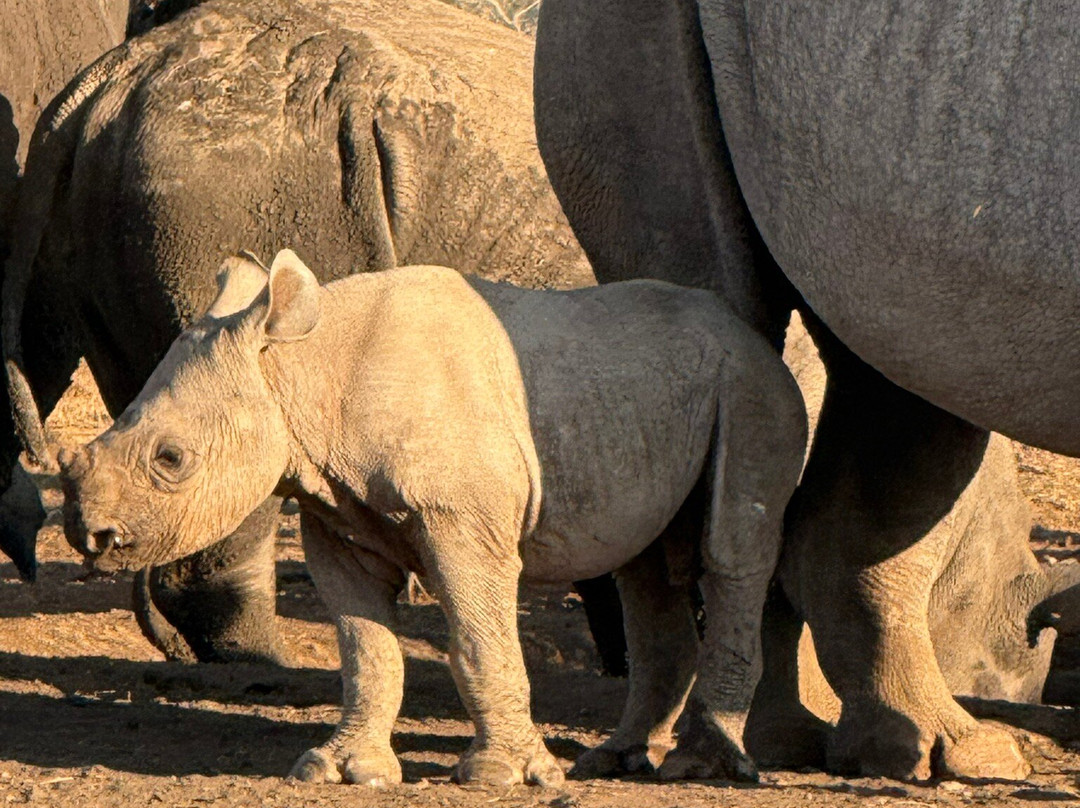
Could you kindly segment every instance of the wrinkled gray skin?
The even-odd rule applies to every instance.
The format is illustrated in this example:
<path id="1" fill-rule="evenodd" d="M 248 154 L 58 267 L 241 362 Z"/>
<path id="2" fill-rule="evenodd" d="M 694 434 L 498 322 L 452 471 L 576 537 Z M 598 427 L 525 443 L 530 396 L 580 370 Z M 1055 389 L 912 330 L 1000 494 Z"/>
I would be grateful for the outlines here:
<path id="1" fill-rule="evenodd" d="M 19 180 L 34 124 L 43 107 L 77 72 L 123 39 L 127 0 L 70 0 L 60 3 L 34 3 L 0 0 L 0 267 L 9 253 L 10 235 Z M 44 516 L 36 490 L 21 469 L 6 461 L 0 465 L 0 549 L 14 560 L 21 575 L 32 580 L 37 572 L 33 538 Z M 12 425 L 7 390 L 0 391 L 0 458 L 12 458 L 21 450 Z M 47 304 L 37 298 L 28 301 L 28 308 L 36 317 Z"/>
<path id="2" fill-rule="evenodd" d="M 1041 567 L 1031 549 L 1032 514 L 1030 505 L 1019 486 L 1017 457 L 1011 442 L 999 435 L 992 435 L 980 467 L 951 510 L 930 532 L 924 541 L 937 552 L 936 574 L 928 602 L 929 627 L 936 657 L 952 694 L 988 699 L 1035 703 L 1039 702 L 1055 642 L 1054 632 L 1038 633 L 1051 625 L 1048 614 L 1040 620 L 1031 611 L 1043 612 L 1073 582 Z M 825 389 L 825 373 L 809 336 L 796 316 L 788 330 L 784 356 L 804 395 L 811 432 L 816 428 Z"/>
<path id="3" fill-rule="evenodd" d="M 757 773 L 742 747 L 743 724 L 760 671 L 760 613 L 780 549 L 784 508 L 798 480 L 805 448 L 806 420 L 799 389 L 772 347 L 708 293 L 645 281 L 566 292 L 532 291 L 468 278 L 441 267 L 411 267 L 350 277 L 323 287 L 289 250 L 279 253 L 269 273 L 242 256 L 226 262 L 219 295 L 205 318 L 180 336 L 137 398 L 109 430 L 82 450 L 61 453 L 66 535 L 102 570 L 171 560 L 199 549 L 232 531 L 271 491 L 298 497 L 307 565 L 338 626 L 345 694 L 343 718 L 331 741 L 303 755 L 292 772 L 303 780 L 383 784 L 401 781 L 389 734 L 401 703 L 403 664 L 392 628 L 395 597 L 408 570 L 425 577 L 450 623 L 450 667 L 478 734 L 455 771 L 459 782 L 556 784 L 564 775 L 530 718 L 529 689 L 516 632 L 518 579 L 565 582 L 618 569 L 630 631 L 631 683 L 626 721 L 649 719 L 652 744 L 671 743 L 671 726 L 686 700 L 685 724 L 660 773 L 725 764 L 727 777 L 753 780 Z M 670 636 L 670 603 L 657 583 L 658 570 L 687 557 L 686 539 L 698 545 L 699 582 L 709 619 L 693 679 L 693 653 L 661 713 L 643 716 L 640 684 L 680 638 Z M 681 636 L 697 646 L 692 610 L 684 603 Z M 681 530 L 688 508 L 696 509 L 700 541 Z"/>
<path id="4" fill-rule="evenodd" d="M 1062 596 L 1043 599 L 1069 582 L 1051 580 L 1039 566 L 1029 544 L 1031 520 L 1030 505 L 1018 488 L 1016 453 L 1010 441 L 997 434 L 991 438 L 980 467 L 951 510 L 922 541 L 935 557 L 933 579 L 926 606 L 935 655 L 950 694 L 1037 703 L 1041 698 L 1055 644 L 1055 631 L 1041 632 L 1048 622 L 1037 623 L 1028 616 L 1044 610 Z M 828 726 L 801 709 L 834 724 L 839 717 L 840 703 L 822 675 L 808 632 L 802 632 L 803 621 L 778 586 L 773 586 L 765 616 L 765 672 L 756 692 L 746 743 L 760 765 L 780 767 L 803 765 L 816 754 L 821 767 Z M 825 387 L 825 375 L 810 338 L 797 322 L 789 329 L 784 355 L 803 393 L 812 430 L 816 423 Z M 802 713 L 802 721 L 792 724 L 790 713 Z M 777 732 L 786 738 L 782 746 L 773 741 Z"/>
<path id="5" fill-rule="evenodd" d="M 777 281 L 776 264 L 805 300 L 809 325 L 829 372 L 829 391 L 805 477 L 789 513 L 783 586 L 812 627 L 823 670 L 845 705 L 839 723 L 807 762 L 825 759 L 836 769 L 904 778 L 943 776 L 1018 777 L 1026 772 L 1013 740 L 976 722 L 953 701 L 935 658 L 924 608 L 934 579 L 932 527 L 948 513 L 981 464 L 991 429 L 1059 452 L 1080 454 L 1080 343 L 1071 338 L 1080 308 L 1072 235 L 1078 228 L 1076 135 L 1080 116 L 1073 88 L 1080 28 L 1049 10 L 1013 0 L 939 0 L 858 2 L 693 0 L 546 0 L 540 13 L 535 90 L 538 138 L 554 187 L 601 281 L 645 275 L 717 289 L 740 315 L 770 338 L 778 337 L 792 300 Z M 800 714 L 772 719 L 796 733 Z"/>
<path id="6" fill-rule="evenodd" d="M 1042 697 L 1054 644 L 1054 631 L 1031 634 L 1027 616 L 1052 585 L 1027 547 L 1028 503 L 1016 493 L 1014 448 L 1005 437 L 992 437 L 983 465 L 961 496 L 949 517 L 926 538 L 943 553 L 929 599 L 930 632 L 939 666 L 952 694 L 1015 702 L 1038 703 Z M 840 716 L 841 705 L 820 671 L 809 632 L 800 633 L 802 621 L 775 587 L 766 610 L 764 635 L 765 671 L 755 695 L 746 743 L 759 765 L 784 768 L 805 763 L 807 757 L 822 752 L 826 734 Z M 810 712 L 795 726 L 788 720 L 770 725 L 768 720 L 805 707 Z M 787 733 L 783 747 L 772 740 L 772 733 Z M 757 711 L 762 711 L 767 720 L 753 720 Z"/>
<path id="7" fill-rule="evenodd" d="M 267 250 L 282 237 L 306 246 L 321 266 L 340 274 L 407 263 L 440 263 L 527 286 L 580 286 L 594 279 L 545 178 L 535 146 L 531 118 L 531 40 L 438 2 L 376 0 L 311 4 L 222 0 L 202 5 L 108 53 L 68 88 L 43 117 L 31 148 L 14 253 L 6 279 L 4 339 L 21 430 L 34 454 L 45 455 L 39 417 L 53 409 L 79 356 L 85 354 L 108 408 L 116 415 L 132 400 L 181 328 L 212 299 L 218 255 L 248 245 Z M 226 544 L 180 564 L 141 575 L 136 607 L 143 627 L 161 648 L 185 657 L 184 644 L 168 626 L 174 623 L 200 660 L 276 657 L 273 563 L 266 549 L 279 501 L 273 497 Z"/>

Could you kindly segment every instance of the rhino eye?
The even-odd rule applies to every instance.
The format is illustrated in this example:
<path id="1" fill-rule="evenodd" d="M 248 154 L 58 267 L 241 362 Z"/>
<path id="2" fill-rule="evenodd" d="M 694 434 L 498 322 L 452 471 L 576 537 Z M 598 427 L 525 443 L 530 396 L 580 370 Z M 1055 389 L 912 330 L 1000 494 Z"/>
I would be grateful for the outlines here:
<path id="1" fill-rule="evenodd" d="M 154 458 L 154 462 L 157 467 L 162 470 L 175 472 L 182 467 L 184 455 L 182 450 L 176 446 L 166 444 L 158 445 Z"/>
<path id="2" fill-rule="evenodd" d="M 193 462 L 193 456 L 178 445 L 170 441 L 161 441 L 155 447 L 150 457 L 150 467 L 155 483 L 167 486 L 181 483 L 193 473 L 197 464 Z"/>

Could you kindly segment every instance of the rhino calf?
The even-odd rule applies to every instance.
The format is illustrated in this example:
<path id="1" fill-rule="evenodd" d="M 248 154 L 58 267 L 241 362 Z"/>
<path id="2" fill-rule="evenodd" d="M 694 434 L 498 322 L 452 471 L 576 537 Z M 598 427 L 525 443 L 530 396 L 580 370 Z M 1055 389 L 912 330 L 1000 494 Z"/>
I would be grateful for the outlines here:
<path id="1" fill-rule="evenodd" d="M 140 394 L 107 432 L 82 449 L 61 456 L 66 531 L 70 542 L 103 570 L 160 564 L 189 554 L 230 533 L 271 492 L 298 498 L 308 567 L 339 629 L 344 691 L 343 717 L 329 742 L 302 755 L 292 773 L 303 780 L 388 784 L 402 778 L 389 738 L 402 700 L 403 660 L 392 627 L 394 600 L 408 570 L 421 573 L 437 595 L 450 626 L 452 672 L 477 734 L 455 770 L 458 781 L 558 783 L 564 774 L 531 720 L 528 685 L 515 622 L 518 579 L 569 581 L 623 568 L 627 590 L 655 575 L 665 556 L 649 549 L 690 503 L 700 501 L 699 583 L 710 616 L 695 679 L 683 661 L 663 658 L 664 603 L 630 597 L 626 619 L 632 656 L 630 701 L 619 738 L 627 745 L 652 743 L 670 728 L 689 693 L 688 722 L 671 757 L 682 771 L 700 759 L 739 778 L 756 776 L 742 745 L 743 722 L 760 669 L 759 630 L 765 591 L 780 550 L 782 513 L 799 476 L 807 430 L 801 395 L 778 355 L 711 294 L 646 280 L 566 292 L 525 290 L 475 279 L 441 267 L 410 267 L 352 276 L 321 287 L 295 254 L 285 250 L 267 272 L 248 255 L 229 259 L 219 277 L 220 293 L 205 316 L 177 339 Z M 649 689 L 665 664 L 680 668 L 680 676 Z M 652 659 L 634 659 L 635 648 L 648 650 Z"/>

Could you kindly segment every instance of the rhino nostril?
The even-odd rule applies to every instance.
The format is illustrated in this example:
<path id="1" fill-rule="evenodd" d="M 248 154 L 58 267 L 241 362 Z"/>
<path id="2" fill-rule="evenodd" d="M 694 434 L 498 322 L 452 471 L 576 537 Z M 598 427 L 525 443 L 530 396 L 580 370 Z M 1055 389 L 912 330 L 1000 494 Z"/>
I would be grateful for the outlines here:
<path id="1" fill-rule="evenodd" d="M 94 531 L 87 536 L 87 550 L 92 555 L 100 555 L 112 548 L 122 546 L 122 542 L 118 533 L 115 529 L 111 528 Z"/>

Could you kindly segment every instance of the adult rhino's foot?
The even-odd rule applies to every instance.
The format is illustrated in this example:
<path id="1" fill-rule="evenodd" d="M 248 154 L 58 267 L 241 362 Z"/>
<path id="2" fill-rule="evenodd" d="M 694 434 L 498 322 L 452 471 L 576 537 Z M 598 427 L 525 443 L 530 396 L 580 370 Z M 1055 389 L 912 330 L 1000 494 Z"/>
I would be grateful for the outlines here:
<path id="1" fill-rule="evenodd" d="M 949 722 L 956 726 L 945 728 L 938 721 L 936 730 L 919 729 L 910 718 L 892 711 L 868 711 L 853 720 L 843 715 L 828 750 L 828 768 L 833 771 L 864 776 L 883 777 L 907 781 L 925 781 L 934 778 L 988 780 L 1022 780 L 1032 771 L 1013 738 L 1005 731 L 982 725 L 969 717 L 965 720 Z"/>
<path id="2" fill-rule="evenodd" d="M 570 778 L 581 779 L 610 778 L 633 774 L 654 774 L 672 747 L 668 744 L 634 744 L 624 745 L 610 739 L 602 744 L 581 754 L 575 761 L 569 773 Z"/>
<path id="3" fill-rule="evenodd" d="M 385 787 L 402 782 L 401 766 L 391 749 L 377 750 L 372 749 L 354 750 L 338 747 L 331 743 L 324 746 L 311 749 L 304 753 L 293 766 L 289 776 L 297 780 L 312 783 L 347 783 L 375 787 Z"/>
<path id="4" fill-rule="evenodd" d="M 741 745 L 732 739 L 742 735 L 742 721 L 732 720 L 729 727 L 725 727 L 698 711 L 694 711 L 684 715 L 677 745 L 666 757 L 658 770 L 659 777 L 664 780 L 715 779 L 739 782 L 759 782 L 757 767 Z"/>
<path id="5" fill-rule="evenodd" d="M 756 715 L 757 702 L 751 711 L 744 738 L 747 751 L 760 767 L 772 769 L 824 769 L 826 765 L 826 752 L 833 726 L 819 718 L 800 704 L 794 705 L 787 711 L 766 717 Z"/>
<path id="6" fill-rule="evenodd" d="M 1031 772 L 1031 767 L 1020 751 L 1013 737 L 1003 730 L 980 724 L 977 728 L 953 740 L 947 740 L 942 743 L 935 765 L 935 774 L 941 778 L 964 779 L 985 779 L 1024 780 Z"/>
<path id="7" fill-rule="evenodd" d="M 557 760 L 547 749 L 540 737 L 530 751 L 520 754 L 514 754 L 505 750 L 489 748 L 470 749 L 460 759 L 454 773 L 454 781 L 460 784 L 477 784 L 499 786 L 509 786 L 522 783 L 554 788 L 564 782 L 565 776 L 563 769 Z"/>

